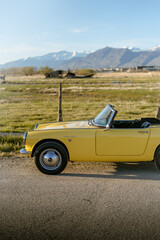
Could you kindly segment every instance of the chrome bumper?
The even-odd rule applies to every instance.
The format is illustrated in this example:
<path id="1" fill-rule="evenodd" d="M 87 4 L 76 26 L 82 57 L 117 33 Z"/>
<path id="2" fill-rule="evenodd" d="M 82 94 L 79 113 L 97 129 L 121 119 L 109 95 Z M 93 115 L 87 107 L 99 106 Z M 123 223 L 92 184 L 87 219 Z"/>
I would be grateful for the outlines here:
<path id="1" fill-rule="evenodd" d="M 31 151 L 26 151 L 25 147 L 24 149 L 21 149 L 20 152 L 22 154 L 28 154 L 29 156 L 30 152 Z"/>

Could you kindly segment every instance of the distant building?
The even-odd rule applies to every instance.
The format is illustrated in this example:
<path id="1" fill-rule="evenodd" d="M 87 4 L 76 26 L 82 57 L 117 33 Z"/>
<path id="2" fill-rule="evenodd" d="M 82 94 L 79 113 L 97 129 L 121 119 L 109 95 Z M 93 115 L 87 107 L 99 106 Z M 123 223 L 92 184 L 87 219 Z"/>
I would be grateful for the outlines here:
<path id="1" fill-rule="evenodd" d="M 63 76 L 63 72 L 65 71 L 61 70 L 56 70 L 58 71 L 54 71 L 53 74 L 53 78 L 62 78 Z"/>
<path id="2" fill-rule="evenodd" d="M 56 70 L 58 71 L 54 71 L 52 72 L 46 73 L 46 78 L 62 78 L 63 76 L 64 71 L 62 70 Z"/>
<path id="3" fill-rule="evenodd" d="M 65 76 L 65 78 L 74 78 L 76 74 L 70 71 L 69 70 Z"/>
<path id="4" fill-rule="evenodd" d="M 95 73 L 84 75 L 76 75 L 74 72 L 68 71 L 64 77 L 67 78 L 89 78 L 93 76 L 94 74 Z"/>
<path id="5" fill-rule="evenodd" d="M 159 71 L 160 70 L 160 66 L 137 66 L 136 69 L 139 70 L 153 71 Z"/>

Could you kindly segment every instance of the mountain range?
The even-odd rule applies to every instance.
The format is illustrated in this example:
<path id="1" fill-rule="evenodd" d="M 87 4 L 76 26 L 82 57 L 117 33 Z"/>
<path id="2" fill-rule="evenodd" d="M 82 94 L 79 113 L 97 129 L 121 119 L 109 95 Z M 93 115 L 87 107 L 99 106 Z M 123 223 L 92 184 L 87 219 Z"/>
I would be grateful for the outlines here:
<path id="1" fill-rule="evenodd" d="M 42 56 L 32 57 L 25 58 L 10 62 L 0 65 L 0 68 L 22 67 L 27 66 L 33 66 L 37 68 L 47 66 L 51 67 L 55 70 L 60 69 L 64 70 L 78 68 L 78 69 L 85 68 L 93 68 L 91 69 L 99 68 L 122 67 L 150 66 L 160 66 L 160 45 L 159 45 L 151 49 L 145 50 L 141 50 L 135 47 L 131 48 L 117 48 L 107 47 L 98 50 L 94 52 L 84 51 L 86 52 L 80 52 L 72 51 L 74 52 L 63 51 L 50 53 Z"/>

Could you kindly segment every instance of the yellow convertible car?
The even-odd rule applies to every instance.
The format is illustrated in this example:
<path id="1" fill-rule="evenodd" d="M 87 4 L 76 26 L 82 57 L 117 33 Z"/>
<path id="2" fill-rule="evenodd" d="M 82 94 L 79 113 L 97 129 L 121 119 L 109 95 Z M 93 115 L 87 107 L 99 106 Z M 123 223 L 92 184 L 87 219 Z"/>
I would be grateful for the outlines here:
<path id="1" fill-rule="evenodd" d="M 156 118 L 144 118 L 132 120 L 114 120 L 117 112 L 112 105 L 107 105 L 99 115 L 92 120 L 82 121 L 61 122 L 51 123 L 37 124 L 33 131 L 26 132 L 24 135 L 24 143 L 25 147 L 19 151 L 23 154 L 27 154 L 31 156 L 35 156 L 35 161 L 36 165 L 40 171 L 46 174 L 57 174 L 63 171 L 66 166 L 68 161 L 92 161 L 127 162 L 154 161 L 158 169 L 160 169 L 160 120 Z"/>

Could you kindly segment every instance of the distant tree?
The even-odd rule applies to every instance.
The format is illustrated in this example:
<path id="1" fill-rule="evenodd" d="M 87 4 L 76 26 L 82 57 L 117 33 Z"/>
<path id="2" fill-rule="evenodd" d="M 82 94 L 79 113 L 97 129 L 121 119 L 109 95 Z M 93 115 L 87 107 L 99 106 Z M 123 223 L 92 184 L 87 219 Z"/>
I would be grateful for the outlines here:
<path id="1" fill-rule="evenodd" d="M 41 67 L 39 71 L 40 73 L 44 74 L 46 78 L 49 78 L 53 76 L 54 69 L 53 71 L 53 69 L 48 67 L 49 66 L 44 66 L 46 67 Z"/>
<path id="2" fill-rule="evenodd" d="M 33 66 L 29 67 L 23 67 L 22 70 L 22 74 L 27 75 L 25 76 L 30 76 L 35 74 L 36 72 L 36 71 L 35 67 L 31 67 Z"/>
<path id="3" fill-rule="evenodd" d="M 33 73 L 34 70 L 34 73 L 36 73 L 36 69 L 32 68 L 34 67 L 29 67 L 32 69 L 27 69 L 27 67 L 23 68 L 25 67 L 14 67 L 12 68 L 7 68 L 1 69 L 1 73 L 3 74 L 15 76 L 19 75 L 20 76 L 25 74 L 26 75 L 32 75 Z"/>

